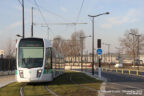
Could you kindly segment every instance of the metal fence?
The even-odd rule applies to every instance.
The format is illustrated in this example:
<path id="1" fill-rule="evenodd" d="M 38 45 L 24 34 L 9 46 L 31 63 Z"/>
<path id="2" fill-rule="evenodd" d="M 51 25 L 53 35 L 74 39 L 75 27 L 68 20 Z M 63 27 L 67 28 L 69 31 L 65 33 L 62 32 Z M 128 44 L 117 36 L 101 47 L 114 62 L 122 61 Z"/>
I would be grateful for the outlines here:
<path id="1" fill-rule="evenodd" d="M 10 59 L 4 58 L 0 58 L 0 71 L 12 71 L 16 69 L 16 59 Z"/>

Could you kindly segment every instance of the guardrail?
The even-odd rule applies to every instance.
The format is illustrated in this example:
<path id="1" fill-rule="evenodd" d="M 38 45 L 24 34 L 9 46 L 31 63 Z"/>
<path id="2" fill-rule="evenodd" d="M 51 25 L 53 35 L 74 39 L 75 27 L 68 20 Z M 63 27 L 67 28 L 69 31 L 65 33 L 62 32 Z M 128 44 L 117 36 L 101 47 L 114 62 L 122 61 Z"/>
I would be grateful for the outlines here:
<path id="1" fill-rule="evenodd" d="M 107 72 L 113 72 L 123 74 L 132 75 L 144 77 L 144 71 L 137 70 L 123 69 L 112 69 L 106 68 L 102 68 L 102 71 Z"/>

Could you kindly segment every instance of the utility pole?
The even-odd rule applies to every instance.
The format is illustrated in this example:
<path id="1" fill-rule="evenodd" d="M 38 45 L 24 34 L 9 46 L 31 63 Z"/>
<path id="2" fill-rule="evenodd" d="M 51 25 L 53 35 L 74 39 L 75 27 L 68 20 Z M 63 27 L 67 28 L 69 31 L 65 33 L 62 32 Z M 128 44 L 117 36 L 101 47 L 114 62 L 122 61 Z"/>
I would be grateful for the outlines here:
<path id="1" fill-rule="evenodd" d="M 129 33 L 128 35 L 132 35 L 133 37 L 133 42 L 132 43 L 133 47 L 132 51 L 133 55 L 133 66 L 135 66 L 135 51 L 134 40 L 135 42 L 134 38 L 136 35 L 137 37 L 137 35 L 133 33 Z"/>
<path id="2" fill-rule="evenodd" d="M 84 50 L 83 45 L 84 39 L 87 37 L 91 37 L 91 35 L 87 36 L 80 36 L 81 49 L 81 71 L 83 71 L 83 48 Z"/>
<path id="3" fill-rule="evenodd" d="M 25 29 L 24 16 L 24 0 L 22 0 L 22 38 L 26 37 L 25 36 Z"/>
<path id="4" fill-rule="evenodd" d="M 109 66 L 110 69 L 110 57 L 111 59 L 110 52 L 110 44 L 104 43 L 102 44 L 107 45 L 108 51 L 107 55 Z"/>
<path id="5" fill-rule="evenodd" d="M 49 41 L 49 27 L 47 27 L 47 37 Z"/>
<path id="6" fill-rule="evenodd" d="M 140 50 L 140 43 L 139 45 L 140 41 L 139 39 L 141 38 L 138 38 L 142 35 L 136 35 L 138 40 L 138 48 L 137 53 L 137 57 L 140 57 L 139 54 L 140 56 L 139 48 Z M 140 59 L 141 58 L 139 58 L 139 59 Z"/>
<path id="7" fill-rule="evenodd" d="M 81 48 L 81 71 L 83 71 L 83 41 L 85 37 L 81 37 L 80 35 Z"/>
<path id="8" fill-rule="evenodd" d="M 31 9 L 31 37 L 33 37 L 33 6 Z"/>
<path id="9" fill-rule="evenodd" d="M 139 39 L 141 38 L 138 38 L 142 35 L 136 35 L 138 40 L 138 47 L 137 51 L 138 63 L 138 70 L 139 70 L 140 58 L 140 53 L 139 51 L 140 47 L 140 43 L 139 45 L 140 41 Z"/>

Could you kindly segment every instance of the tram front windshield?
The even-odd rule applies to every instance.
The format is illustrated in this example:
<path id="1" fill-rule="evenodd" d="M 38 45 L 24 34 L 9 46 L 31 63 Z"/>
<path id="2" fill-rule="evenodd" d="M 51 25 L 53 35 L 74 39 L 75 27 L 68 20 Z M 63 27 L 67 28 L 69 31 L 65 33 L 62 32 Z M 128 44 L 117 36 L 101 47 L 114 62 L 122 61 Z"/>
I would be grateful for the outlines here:
<path id="1" fill-rule="evenodd" d="M 18 66 L 21 68 L 31 68 L 42 67 L 43 63 L 44 49 L 44 44 L 42 39 L 29 39 L 31 40 L 27 39 L 22 39 L 20 42 L 19 47 L 18 62 Z"/>

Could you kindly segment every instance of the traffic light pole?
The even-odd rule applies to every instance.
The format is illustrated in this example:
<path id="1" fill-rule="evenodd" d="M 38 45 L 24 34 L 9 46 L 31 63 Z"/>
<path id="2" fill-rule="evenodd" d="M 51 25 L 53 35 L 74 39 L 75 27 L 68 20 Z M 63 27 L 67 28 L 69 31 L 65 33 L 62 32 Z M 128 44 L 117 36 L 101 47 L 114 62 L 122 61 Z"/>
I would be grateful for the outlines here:
<path id="1" fill-rule="evenodd" d="M 98 56 L 99 64 L 98 72 L 98 76 L 101 80 L 101 56 Z"/>
<path id="2" fill-rule="evenodd" d="M 98 58 L 98 64 L 99 62 L 98 71 L 98 76 L 101 80 L 101 57 L 102 53 L 101 44 L 101 39 L 98 39 L 97 42 L 97 46 L 98 50 L 97 50 Z M 101 50 L 100 55 L 98 51 L 99 50 Z"/>

